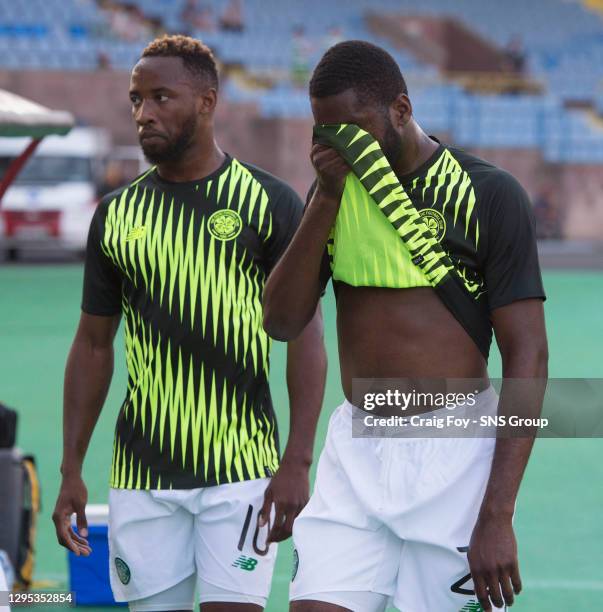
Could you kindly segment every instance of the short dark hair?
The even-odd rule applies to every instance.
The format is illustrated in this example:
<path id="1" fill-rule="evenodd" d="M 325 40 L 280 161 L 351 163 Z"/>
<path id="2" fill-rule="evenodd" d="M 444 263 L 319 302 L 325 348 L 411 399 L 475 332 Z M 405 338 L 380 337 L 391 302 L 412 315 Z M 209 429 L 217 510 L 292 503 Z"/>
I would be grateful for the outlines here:
<path id="1" fill-rule="evenodd" d="M 191 37 L 182 35 L 164 35 L 149 43 L 143 51 L 141 57 L 180 57 L 184 64 L 185 68 L 195 76 L 204 79 L 217 90 L 219 82 L 217 67 L 214 55 L 209 47 L 200 41 Z"/>
<path id="2" fill-rule="evenodd" d="M 379 46 L 360 40 L 352 40 L 339 43 L 328 49 L 317 65 L 310 80 L 309 89 L 311 97 L 321 98 L 341 93 L 349 89 L 354 89 L 361 100 L 366 100 L 387 106 L 401 93 L 408 94 L 406 83 L 396 62 L 390 54 Z"/>

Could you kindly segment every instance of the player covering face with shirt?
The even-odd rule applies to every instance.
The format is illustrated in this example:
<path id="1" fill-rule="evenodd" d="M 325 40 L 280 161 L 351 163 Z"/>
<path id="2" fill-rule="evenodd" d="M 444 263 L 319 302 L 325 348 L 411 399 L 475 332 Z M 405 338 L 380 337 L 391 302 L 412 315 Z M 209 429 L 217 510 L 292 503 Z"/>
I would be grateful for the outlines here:
<path id="1" fill-rule="evenodd" d="M 283 340 L 296 336 L 310 320 L 328 279 L 332 277 L 337 303 L 337 325 L 342 385 L 346 400 L 332 415 L 312 497 L 294 524 L 295 564 L 291 588 L 292 612 L 381 611 L 392 601 L 399 609 L 454 612 L 511 605 L 521 585 L 512 521 L 518 489 L 532 447 L 532 439 L 444 438 L 399 433 L 399 437 L 353 437 L 353 420 L 360 408 L 353 381 L 388 379 L 455 379 L 478 394 L 473 415 L 493 415 L 505 407 L 509 394 L 505 383 L 499 399 L 488 381 L 487 362 L 493 331 L 501 353 L 505 378 L 544 379 L 547 372 L 547 348 L 542 303 L 544 298 L 529 200 L 515 179 L 495 166 L 428 136 L 416 122 L 404 79 L 390 54 L 364 41 L 347 41 L 330 48 L 316 67 L 309 88 L 315 124 L 311 156 L 317 178 L 309 193 L 304 217 L 287 251 L 272 272 L 265 289 L 265 327 L 272 336 Z M 433 407 L 422 409 L 434 418 L 439 415 Z M 541 396 L 531 398 L 537 411 Z"/>

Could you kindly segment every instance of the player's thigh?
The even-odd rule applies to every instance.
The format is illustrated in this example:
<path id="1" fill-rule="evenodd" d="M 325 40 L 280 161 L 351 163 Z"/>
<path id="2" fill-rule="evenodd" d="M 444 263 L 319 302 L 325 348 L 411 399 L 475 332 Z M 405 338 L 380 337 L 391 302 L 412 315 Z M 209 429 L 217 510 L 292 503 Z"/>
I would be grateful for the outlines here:
<path id="1" fill-rule="evenodd" d="M 183 581 L 195 572 L 193 537 L 193 515 L 178 504 L 165 499 L 155 499 L 153 491 L 111 489 L 109 497 L 109 536 L 111 584 L 116 601 L 131 601 L 145 598 L 166 590 Z"/>
<path id="2" fill-rule="evenodd" d="M 268 526 L 258 527 L 258 516 L 263 504 L 265 491 L 270 479 L 264 478 L 212 487 L 204 490 L 202 509 L 195 517 L 196 565 L 200 583 L 199 591 L 202 604 L 212 601 L 228 601 L 264 605 L 270 590 L 277 550 L 277 544 L 267 544 Z"/>
<path id="3" fill-rule="evenodd" d="M 289 611 L 291 612 L 348 612 L 349 608 L 340 605 L 314 600 L 301 600 L 297 601 L 291 601 Z"/>

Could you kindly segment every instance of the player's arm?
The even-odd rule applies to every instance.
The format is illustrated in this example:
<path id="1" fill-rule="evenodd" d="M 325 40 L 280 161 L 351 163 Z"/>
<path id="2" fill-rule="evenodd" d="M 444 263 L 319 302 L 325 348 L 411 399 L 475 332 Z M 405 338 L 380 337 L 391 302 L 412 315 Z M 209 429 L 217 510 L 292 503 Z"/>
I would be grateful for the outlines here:
<path id="1" fill-rule="evenodd" d="M 87 530 L 85 507 L 87 500 L 87 490 L 82 478 L 82 465 L 92 434 L 108 392 L 113 372 L 113 342 L 119 323 L 119 315 L 109 316 L 95 316 L 82 313 L 76 334 L 67 361 L 64 385 L 63 438 L 63 455 L 61 467 L 62 481 L 53 517 L 59 543 L 78 554 L 88 555 L 91 550 L 86 540 Z M 71 516 L 76 513 L 79 536 L 71 527 Z"/>
<path id="2" fill-rule="evenodd" d="M 512 524 L 512 520 L 519 488 L 534 442 L 534 437 L 497 438 L 490 476 L 478 519 L 472 535 L 468 556 L 477 596 L 484 610 L 491 610 L 488 598 L 497 606 L 513 604 L 513 595 L 521 591 L 521 581 L 518 566 L 517 548 Z M 499 414 L 519 414 L 531 417 L 539 417 L 547 374 L 548 353 L 544 321 L 543 305 L 540 299 L 527 299 L 494 310 L 492 314 L 493 325 L 502 357 L 504 379 L 500 395 Z"/>
<path id="3" fill-rule="evenodd" d="M 492 197 L 482 209 L 489 215 L 483 220 L 485 252 L 483 261 L 493 328 L 502 358 L 503 379 L 498 409 L 498 415 L 521 415 L 535 417 L 540 414 L 548 370 L 548 354 L 543 305 L 544 293 L 540 273 L 531 204 L 523 188 L 512 177 L 503 174 L 492 186 Z M 532 432 L 525 432 L 526 437 L 499 437 L 496 443 L 491 471 L 485 494 L 469 547 L 468 558 L 477 596 L 484 610 L 491 610 L 491 602 L 499 607 L 513 603 L 513 595 L 521 590 L 516 541 L 511 523 L 519 488 L 533 444 Z"/>
<path id="4" fill-rule="evenodd" d="M 122 276 L 114 263 L 103 250 L 102 242 L 108 201 L 103 201 L 97 208 L 92 220 L 87 242 L 83 289 L 82 312 L 74 340 L 67 360 L 64 387 L 62 482 L 53 517 L 59 543 L 70 549 L 76 554 L 90 554 L 90 548 L 86 540 L 87 530 L 85 507 L 87 500 L 87 491 L 82 478 L 82 466 L 92 433 L 108 392 L 113 370 L 113 341 L 119 324 L 121 305 Z M 71 516 L 76 513 L 79 536 L 71 527 Z"/>
<path id="5" fill-rule="evenodd" d="M 323 399 L 326 375 L 327 360 L 323 336 L 323 322 L 319 305 L 310 322 L 296 339 L 288 343 L 287 354 L 287 381 L 290 409 L 290 423 L 288 440 L 279 468 L 266 492 L 261 524 L 265 522 L 273 502 L 275 506 L 275 520 L 269 535 L 270 541 L 282 541 L 292 534 L 293 521 L 309 500 L 309 470 L 312 462 L 315 433 Z"/>
<path id="6" fill-rule="evenodd" d="M 299 227 L 283 256 L 272 271 L 264 289 L 264 327 L 269 335 L 276 339 L 286 341 L 293 339 L 300 335 L 315 313 L 322 289 L 320 279 L 322 262 L 329 234 L 337 216 L 346 176 L 350 170 L 338 153 L 334 149 L 316 144 L 312 146 L 311 159 L 317 173 L 317 187 L 307 207 Z"/>

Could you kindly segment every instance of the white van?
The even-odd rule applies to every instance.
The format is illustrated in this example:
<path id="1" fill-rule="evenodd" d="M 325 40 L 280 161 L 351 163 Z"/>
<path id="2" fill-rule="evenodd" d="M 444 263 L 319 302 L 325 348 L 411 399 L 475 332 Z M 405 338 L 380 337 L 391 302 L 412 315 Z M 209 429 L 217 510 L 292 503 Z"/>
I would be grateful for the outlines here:
<path id="1" fill-rule="evenodd" d="M 74 128 L 67 136 L 49 136 L 43 139 L 35 153 L 28 161 L 2 199 L 0 210 L 0 246 L 6 253 L 9 259 L 16 259 L 20 249 L 55 247 L 79 252 L 85 249 L 88 228 L 97 203 L 96 187 L 102 178 L 103 163 L 109 152 L 109 137 L 105 130 L 91 128 Z M 26 138 L 0 138 L 0 176 L 4 175 L 12 159 L 21 154 L 30 140 Z"/>

